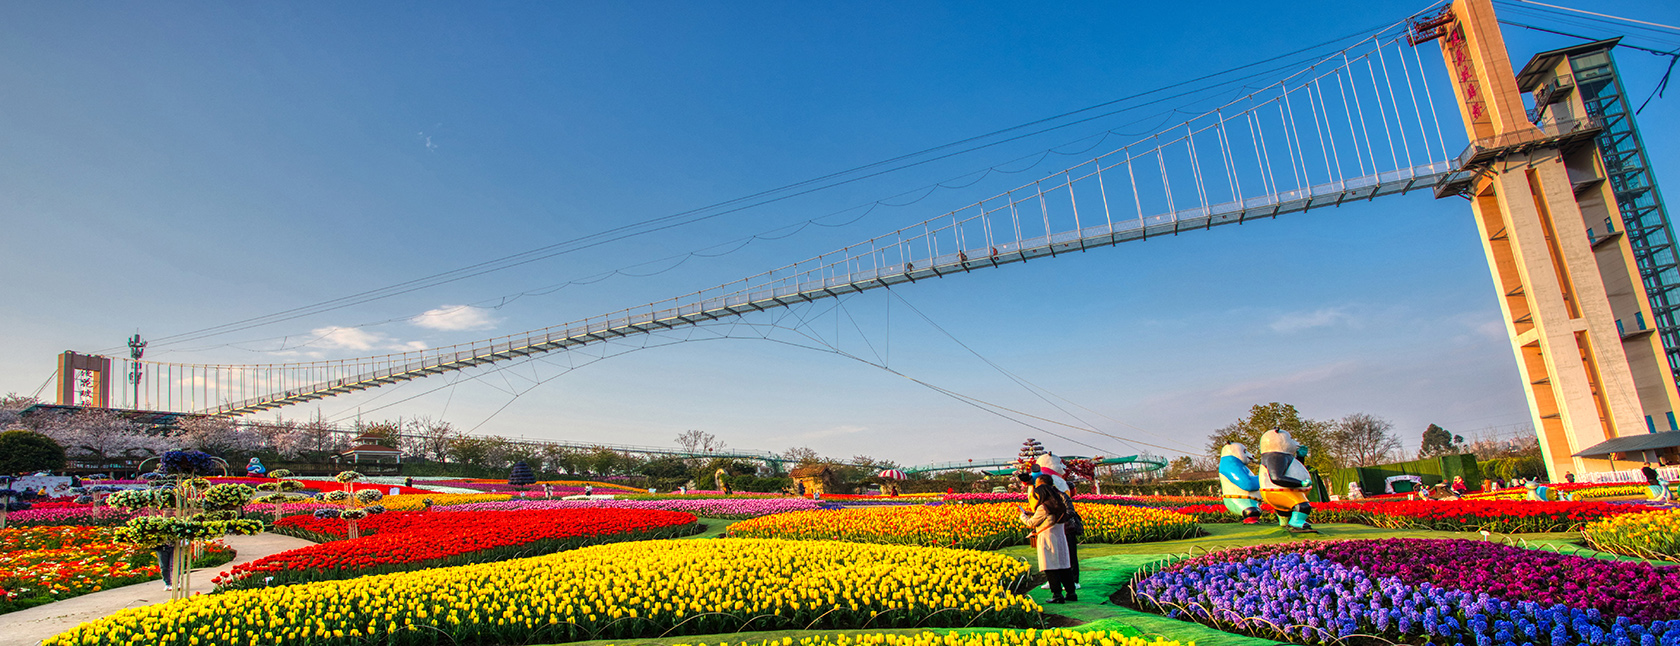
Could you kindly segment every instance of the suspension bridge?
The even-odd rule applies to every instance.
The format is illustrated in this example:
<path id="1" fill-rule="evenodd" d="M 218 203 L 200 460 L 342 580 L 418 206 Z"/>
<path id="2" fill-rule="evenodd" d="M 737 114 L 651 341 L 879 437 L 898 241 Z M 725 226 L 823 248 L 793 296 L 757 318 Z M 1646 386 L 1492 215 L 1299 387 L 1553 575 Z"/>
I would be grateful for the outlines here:
<path id="1" fill-rule="evenodd" d="M 1125 243 L 1437 188 L 1460 167 L 1451 156 L 1431 87 L 1443 79 L 1430 79 L 1420 54 L 1406 43 L 1403 23 L 1321 60 L 1285 78 L 1145 139 L 1007 192 L 822 255 L 694 293 L 524 333 L 420 351 L 332 361 L 243 365 L 186 364 L 106 357 L 121 372 L 147 375 L 137 393 L 118 392 L 117 407 L 183 411 L 215 415 L 242 415 L 464 369 L 881 288 L 958 275 Z"/>
<path id="2" fill-rule="evenodd" d="M 89 373 L 145 375 L 134 391 L 97 392 L 98 405 L 226 416 L 244 415 L 450 372 L 687 327 L 873 290 L 988 271 L 1090 250 L 1421 192 L 1424 199 L 1463 195 L 1477 212 L 1518 357 L 1536 343 L 1532 332 L 1550 301 L 1534 283 L 1565 282 L 1564 299 L 1608 298 L 1608 310 L 1626 310 L 1593 230 L 1590 199 L 1541 206 L 1543 238 L 1521 243 L 1549 250 L 1508 259 L 1530 207 L 1513 203 L 1514 196 L 1529 192 L 1555 202 L 1557 189 L 1594 197 L 1575 177 L 1575 161 L 1561 181 L 1533 174 L 1561 172 L 1567 156 L 1596 141 L 1626 158 L 1626 146 L 1605 138 L 1606 118 L 1631 124 L 1631 114 L 1608 114 L 1604 102 L 1580 97 L 1581 109 L 1546 108 L 1565 100 L 1579 79 L 1519 90 L 1490 0 L 1460 0 L 1404 19 L 1188 119 L 1030 183 L 836 250 L 708 289 L 522 333 L 426 350 L 329 361 L 235 365 L 175 363 L 68 353 L 61 360 L 61 400 L 76 397 L 77 374 L 86 385 Z M 1561 385 L 1581 373 L 1600 414 L 1593 415 L 1564 384 L 1533 397 L 1537 429 L 1555 417 L 1570 427 L 1618 417 L 1602 426 L 1611 437 L 1638 415 L 1615 411 L 1641 378 L 1603 372 L 1610 363 L 1634 365 L 1646 350 L 1618 343 L 1596 318 L 1589 324 L 1558 323 L 1553 330 L 1584 330 L 1609 340 L 1581 344 L 1581 355 L 1597 363 L 1555 375 Z M 1653 276 L 1640 255 L 1651 225 L 1614 213 L 1622 188 L 1610 186 L 1602 198 L 1611 208 L 1598 231 L 1605 236 L 1635 226 L 1630 276 Z M 1551 218 L 1573 215 L 1587 222 L 1580 250 Z M 1648 415 L 1680 405 L 1671 376 L 1665 375 L 1668 401 L 1637 400 Z M 1561 267 L 1556 280 L 1525 268 L 1544 257 Z M 1601 270 L 1582 280 L 1604 284 L 1607 290 L 1580 289 L 1570 272 Z M 1575 301 L 1564 320 L 1602 317 Z M 1526 169 L 1533 178 L 1526 189 L 1503 184 Z M 1552 76 L 1538 68 L 1523 72 L 1530 86 Z M 1590 171 L 1600 177 L 1621 171 L 1599 161 Z M 1641 297 L 1662 283 L 1632 280 Z M 1531 386 L 1554 382 L 1525 367 Z M 1537 106 L 1531 113 L 1522 103 L 1525 92 L 1534 92 Z M 1549 452 L 1575 450 L 1573 438 Z M 1423 56 L 1438 39 L 1440 56 Z M 1501 262 L 1525 267 L 1511 275 Z M 1574 351 L 1545 349 L 1557 358 Z"/>

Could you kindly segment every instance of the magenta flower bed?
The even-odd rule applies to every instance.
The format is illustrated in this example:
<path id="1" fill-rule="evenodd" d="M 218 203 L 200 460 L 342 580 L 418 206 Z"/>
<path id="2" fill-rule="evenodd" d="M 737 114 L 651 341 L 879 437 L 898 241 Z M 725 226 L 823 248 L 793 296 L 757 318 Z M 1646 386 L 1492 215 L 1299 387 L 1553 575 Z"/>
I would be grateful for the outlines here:
<path id="1" fill-rule="evenodd" d="M 1412 539 L 1391 539 L 1376 541 L 1344 541 L 1335 546 L 1323 545 L 1309 551 L 1347 566 L 1358 568 L 1377 576 L 1393 577 L 1410 584 L 1423 584 L 1490 595 L 1503 599 L 1590 608 L 1643 622 L 1680 617 L 1680 568 L 1652 566 L 1648 563 L 1601 560 L 1519 548 L 1484 541 Z"/>
<path id="2" fill-rule="evenodd" d="M 1181 561 L 1134 583 L 1131 589 L 1140 607 L 1241 632 L 1313 645 L 1364 633 L 1406 643 L 1464 644 L 1478 646 L 1571 646 L 1577 644 L 1616 646 L 1680 646 L 1680 568 L 1653 566 L 1644 562 L 1605 561 L 1469 540 L 1387 539 L 1279 544 L 1232 549 Z"/>
<path id="3" fill-rule="evenodd" d="M 86 505 L 87 506 L 61 507 L 17 511 L 8 513 L 8 523 L 18 525 L 118 525 L 137 515 L 138 512 L 110 507 Z"/>
<path id="4" fill-rule="evenodd" d="M 453 481 L 431 481 L 424 484 L 430 484 L 455 488 L 470 489 L 490 493 L 523 493 L 540 495 L 545 491 L 542 484 L 527 485 L 519 487 L 505 483 L 484 483 Z M 585 493 L 583 486 L 561 485 L 550 485 L 550 489 L 555 496 L 576 495 Z M 607 488 L 598 488 L 596 493 L 612 493 L 619 490 L 611 490 Z"/>
<path id="5" fill-rule="evenodd" d="M 599 508 L 656 509 L 686 512 L 705 517 L 729 519 L 744 519 L 794 511 L 805 511 L 818 509 L 819 502 L 807 499 L 781 498 L 777 499 L 718 499 L 628 500 L 551 500 L 539 499 L 476 503 L 435 507 L 434 511 L 476 511 L 499 510 Z"/>

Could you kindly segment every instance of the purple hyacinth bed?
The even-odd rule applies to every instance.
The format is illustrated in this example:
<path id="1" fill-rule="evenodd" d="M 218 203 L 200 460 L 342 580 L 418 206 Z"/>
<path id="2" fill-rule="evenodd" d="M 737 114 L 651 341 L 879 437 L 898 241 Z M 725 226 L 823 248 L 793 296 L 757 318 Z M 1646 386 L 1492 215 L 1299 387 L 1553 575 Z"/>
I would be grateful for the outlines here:
<path id="1" fill-rule="evenodd" d="M 1232 549 L 1181 561 L 1133 583 L 1133 600 L 1142 608 L 1236 632 L 1306 644 L 1333 643 L 1363 634 L 1397 642 L 1451 646 L 1680 646 L 1680 567 L 1592 559 L 1471 540 L 1387 539 L 1278 544 Z"/>

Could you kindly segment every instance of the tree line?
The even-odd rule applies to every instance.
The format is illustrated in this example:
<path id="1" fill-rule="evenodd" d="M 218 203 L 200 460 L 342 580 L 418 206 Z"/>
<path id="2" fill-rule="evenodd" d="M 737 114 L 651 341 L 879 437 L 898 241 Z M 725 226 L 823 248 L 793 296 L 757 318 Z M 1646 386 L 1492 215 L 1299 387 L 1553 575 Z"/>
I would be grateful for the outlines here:
<path id="1" fill-rule="evenodd" d="M 1464 437 L 1432 423 L 1420 435 L 1420 450 L 1413 456 L 1404 451 L 1401 437 L 1390 420 L 1366 413 L 1353 413 L 1337 419 L 1320 420 L 1303 417 L 1292 404 L 1274 402 L 1254 405 L 1244 417 L 1214 431 L 1208 436 L 1207 453 L 1200 456 L 1182 456 L 1171 461 L 1167 473 L 1169 477 L 1216 470 L 1222 446 L 1234 442 L 1244 444 L 1253 456 L 1258 454 L 1260 436 L 1272 428 L 1283 428 L 1310 451 L 1306 462 L 1310 468 L 1323 473 L 1337 468 L 1364 467 L 1455 454 L 1474 453 L 1479 462 L 1494 462 L 1502 472 L 1489 474 L 1508 480 L 1517 477 L 1533 477 L 1544 472 L 1537 438 L 1530 432 L 1508 440 L 1482 440 L 1467 442 Z"/>

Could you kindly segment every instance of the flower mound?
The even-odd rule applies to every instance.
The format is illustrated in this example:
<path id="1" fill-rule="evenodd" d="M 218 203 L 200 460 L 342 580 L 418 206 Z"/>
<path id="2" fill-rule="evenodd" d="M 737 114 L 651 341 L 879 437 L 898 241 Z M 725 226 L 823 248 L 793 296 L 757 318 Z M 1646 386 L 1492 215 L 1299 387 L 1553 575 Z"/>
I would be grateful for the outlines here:
<path id="1" fill-rule="evenodd" d="M 760 498 L 737 499 L 677 499 L 655 500 L 575 500 L 515 499 L 499 502 L 468 503 L 438 507 L 436 510 L 449 512 L 530 509 L 585 509 L 589 508 L 658 509 L 691 513 L 699 517 L 726 519 L 746 519 L 787 512 L 816 510 L 820 504 L 815 501 L 799 498 L 766 499 Z"/>
<path id="2" fill-rule="evenodd" d="M 858 542 L 990 549 L 1026 543 L 1027 528 L 1018 521 L 1018 508 L 1012 504 L 916 506 L 875 509 L 856 509 L 784 513 L 736 523 L 729 527 L 730 536 L 763 538 L 824 539 Z M 1195 536 L 1200 528 L 1190 517 L 1163 510 L 1121 506 L 1076 504 L 1086 528 L 1082 543 L 1127 543 L 1177 539 Z"/>
<path id="3" fill-rule="evenodd" d="M 697 519 L 691 514 L 658 510 L 535 510 L 456 513 L 397 512 L 375 515 L 357 521 L 361 537 L 344 541 L 349 527 L 344 519 L 294 515 L 277 522 L 275 531 L 326 542 L 265 557 L 236 567 L 212 581 L 221 588 L 257 587 L 272 584 L 335 579 L 427 568 L 496 561 L 608 542 L 677 536 L 694 532 Z"/>
<path id="4" fill-rule="evenodd" d="M 236 644 L 308 644 L 312 646 L 471 643 L 522 644 L 758 630 L 1039 625 L 1041 609 L 1029 598 L 1008 591 L 1029 574 L 1026 563 L 1000 554 L 915 547 L 772 540 L 679 540 L 620 543 L 519 560 L 200 596 L 172 603 L 138 607 L 85 624 L 43 642 L 45 646 Z"/>
<path id="5" fill-rule="evenodd" d="M 1680 569 L 1655 567 L 1645 563 L 1601 561 L 1485 542 L 1460 540 L 1390 539 L 1279 544 L 1233 549 L 1183 561 L 1133 583 L 1131 591 L 1139 606 L 1225 629 L 1300 643 L 1327 643 L 1354 635 L 1375 635 L 1396 642 L 1462 644 L 1484 646 L 1604 644 L 1659 646 L 1680 645 L 1680 601 L 1671 592 L 1680 588 Z"/>
<path id="6" fill-rule="evenodd" d="M 1583 528 L 1581 532 L 1588 545 L 1597 550 L 1657 560 L 1680 561 L 1680 510 L 1659 510 L 1620 515 L 1593 523 Z"/>

